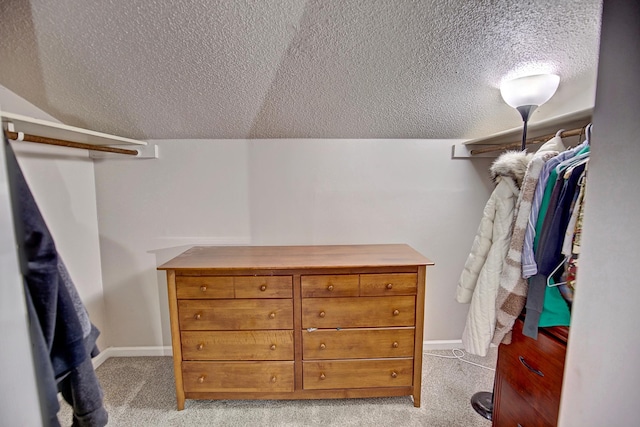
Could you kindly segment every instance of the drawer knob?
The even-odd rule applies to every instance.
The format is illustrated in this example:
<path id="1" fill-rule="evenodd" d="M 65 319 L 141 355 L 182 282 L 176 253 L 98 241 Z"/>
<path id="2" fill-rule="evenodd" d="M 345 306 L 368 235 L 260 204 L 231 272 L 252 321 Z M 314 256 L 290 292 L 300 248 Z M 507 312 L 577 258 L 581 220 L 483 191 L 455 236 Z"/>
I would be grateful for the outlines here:
<path id="1" fill-rule="evenodd" d="M 323 311 L 322 311 L 319 313 L 319 317 L 324 318 L 326 315 L 327 314 Z"/>
<path id="2" fill-rule="evenodd" d="M 206 292 L 207 291 L 207 287 L 206 285 L 202 285 L 200 288 L 200 289 L 202 292 Z"/>
<path id="3" fill-rule="evenodd" d="M 392 343 L 392 347 L 394 348 L 398 348 L 399 347 L 399 343 L 395 341 Z"/>
<path id="4" fill-rule="evenodd" d="M 272 376 L 271 378 L 271 382 L 274 383 L 278 380 L 277 379 L 276 376 Z"/>
<path id="5" fill-rule="evenodd" d="M 398 375 L 397 372 L 393 371 L 391 373 L 391 377 L 393 378 L 397 378 Z"/>
<path id="6" fill-rule="evenodd" d="M 321 343 L 319 347 L 322 351 L 323 350 L 326 349 L 326 345 L 323 343 Z"/>
<path id="7" fill-rule="evenodd" d="M 329 285 L 327 288 L 328 291 L 332 291 L 334 288 L 334 286 L 333 285 Z"/>
<path id="8" fill-rule="evenodd" d="M 204 344 L 203 343 L 199 343 L 197 346 L 197 350 L 199 351 L 203 350 L 204 346 Z"/>
<path id="9" fill-rule="evenodd" d="M 321 373 L 319 377 L 320 380 L 324 380 L 326 377 L 324 373 Z"/>
<path id="10" fill-rule="evenodd" d="M 199 377 L 198 380 L 199 383 L 203 383 L 205 380 L 205 376 L 203 375 Z"/>
<path id="11" fill-rule="evenodd" d="M 398 316 L 400 313 L 401 312 L 397 309 L 396 308 L 393 312 L 394 317 L 395 316 Z"/>
<path id="12" fill-rule="evenodd" d="M 276 345 L 274 344 L 273 343 L 270 347 L 271 350 L 276 350 Z"/>
<path id="13" fill-rule="evenodd" d="M 519 359 L 523 366 L 524 366 L 530 371 L 533 373 L 542 377 L 544 377 L 544 373 L 539 370 L 537 370 L 530 366 L 525 360 L 523 356 L 519 356 Z"/>
<path id="14" fill-rule="evenodd" d="M 270 320 L 271 319 L 274 319 L 276 317 L 276 313 L 275 312 L 271 312 L 269 315 Z"/>
<path id="15" fill-rule="evenodd" d="M 266 292 L 267 287 L 266 285 L 261 285 L 260 290 L 264 292 L 265 290 Z"/>
<path id="16" fill-rule="evenodd" d="M 387 285 L 386 283 L 386 289 L 391 290 L 393 288 L 393 284 L 392 283 L 388 283 Z"/>
<path id="17" fill-rule="evenodd" d="M 202 314 L 201 313 L 197 313 L 194 315 L 194 319 L 197 320 L 201 320 L 202 316 Z"/>

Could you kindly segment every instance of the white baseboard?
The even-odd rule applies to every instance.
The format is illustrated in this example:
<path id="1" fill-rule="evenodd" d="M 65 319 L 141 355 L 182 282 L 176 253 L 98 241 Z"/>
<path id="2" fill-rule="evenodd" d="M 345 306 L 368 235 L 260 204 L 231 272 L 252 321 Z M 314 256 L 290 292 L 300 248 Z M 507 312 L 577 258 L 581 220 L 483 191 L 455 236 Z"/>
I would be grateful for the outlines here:
<path id="1" fill-rule="evenodd" d="M 130 357 L 153 356 L 172 356 L 172 346 L 148 346 L 144 347 L 140 346 L 141 347 L 109 347 L 105 349 L 96 357 L 92 359 L 94 368 L 96 368 L 106 361 L 108 358 L 115 357 Z"/>
<path id="2" fill-rule="evenodd" d="M 447 350 L 458 349 L 462 348 L 462 340 L 430 340 L 423 342 L 423 351 L 442 350 Z"/>

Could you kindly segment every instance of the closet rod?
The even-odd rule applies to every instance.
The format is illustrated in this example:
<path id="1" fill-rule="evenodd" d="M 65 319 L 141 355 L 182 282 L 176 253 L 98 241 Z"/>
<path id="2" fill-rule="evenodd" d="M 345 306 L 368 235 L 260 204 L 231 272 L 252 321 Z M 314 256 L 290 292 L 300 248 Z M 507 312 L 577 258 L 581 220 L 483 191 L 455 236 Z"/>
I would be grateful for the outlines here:
<path id="1" fill-rule="evenodd" d="M 135 156 L 139 154 L 137 150 L 134 150 L 103 146 L 82 143 L 50 138 L 27 134 L 23 134 L 21 139 L 18 132 L 13 132 L 5 130 L 5 134 L 8 139 L 15 140 L 19 140 L 31 142 L 75 148 L 106 152 L 129 155 L 133 155 Z"/>
<path id="2" fill-rule="evenodd" d="M 471 149 L 469 152 L 470 155 L 474 155 L 493 152 L 498 151 L 510 149 L 515 149 L 521 147 L 521 142 L 491 147 L 480 148 L 476 149 Z M 542 143 L 547 141 L 557 134 L 550 134 L 534 138 L 527 139 L 526 144 L 533 144 Z M 563 131 L 559 136 L 564 137 L 578 136 L 585 133 L 583 128 L 579 128 L 566 131 Z"/>

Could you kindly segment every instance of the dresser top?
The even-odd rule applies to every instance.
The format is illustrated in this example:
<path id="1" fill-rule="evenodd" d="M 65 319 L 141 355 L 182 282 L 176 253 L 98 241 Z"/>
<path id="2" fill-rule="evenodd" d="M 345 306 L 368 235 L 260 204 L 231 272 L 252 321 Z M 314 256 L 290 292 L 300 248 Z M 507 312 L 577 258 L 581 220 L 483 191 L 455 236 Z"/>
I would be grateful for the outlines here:
<path id="1" fill-rule="evenodd" d="M 315 246 L 195 246 L 169 261 L 158 267 L 158 270 L 192 270 L 217 268 L 224 269 L 291 269 L 337 267 L 375 267 L 392 266 L 431 265 L 435 264 L 406 244 L 386 244 L 384 245 L 337 245 Z"/>

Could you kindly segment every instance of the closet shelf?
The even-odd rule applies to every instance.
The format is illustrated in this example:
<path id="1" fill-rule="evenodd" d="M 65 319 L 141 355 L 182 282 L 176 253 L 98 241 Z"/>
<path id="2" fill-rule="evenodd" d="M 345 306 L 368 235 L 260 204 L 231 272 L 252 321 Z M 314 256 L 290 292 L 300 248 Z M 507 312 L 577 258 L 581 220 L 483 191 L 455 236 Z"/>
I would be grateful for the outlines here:
<path id="1" fill-rule="evenodd" d="M 471 140 L 458 144 L 452 145 L 452 158 L 496 157 L 503 151 L 509 149 L 519 149 L 521 144 L 520 140 L 522 133 L 522 126 L 496 133 L 492 135 Z M 527 133 L 528 135 L 527 144 L 538 144 L 542 142 L 540 137 L 549 137 L 555 134 L 558 130 L 563 129 L 570 131 L 562 137 L 571 136 L 577 136 L 573 130 L 583 128 L 592 121 L 593 108 L 590 108 L 529 124 Z M 472 152 L 480 152 L 477 154 Z"/>
<path id="2" fill-rule="evenodd" d="M 20 133 L 24 135 L 24 140 L 28 140 L 27 136 L 33 136 L 34 142 L 38 142 L 77 148 L 84 148 L 90 150 L 90 158 L 112 158 L 113 154 L 105 151 L 115 147 L 115 152 L 121 151 L 120 159 L 124 153 L 120 150 L 130 151 L 135 155 L 128 156 L 134 158 L 158 158 L 157 146 L 147 142 L 108 134 L 39 119 L 7 112 L 1 112 L 3 129 L 8 132 L 18 134 L 17 140 L 21 139 Z M 103 151 L 92 151 L 92 147 L 98 150 Z"/>

